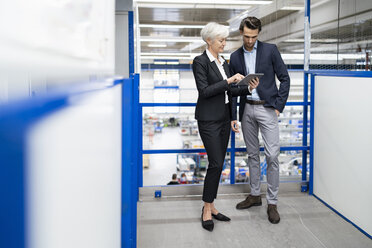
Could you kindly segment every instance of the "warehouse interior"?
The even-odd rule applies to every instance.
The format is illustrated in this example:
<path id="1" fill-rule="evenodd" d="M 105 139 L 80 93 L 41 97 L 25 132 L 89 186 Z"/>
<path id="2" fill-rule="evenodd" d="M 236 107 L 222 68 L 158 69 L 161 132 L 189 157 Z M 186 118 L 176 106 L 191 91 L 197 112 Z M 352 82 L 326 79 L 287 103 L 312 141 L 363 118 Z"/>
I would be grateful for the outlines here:
<path id="1" fill-rule="evenodd" d="M 141 247 L 372 247 L 372 227 L 371 200 L 368 189 L 372 187 L 369 152 L 372 146 L 372 120 L 369 109 L 372 99 L 369 95 L 372 89 L 372 0 L 119 0 L 31 1 L 0 2 L 0 193 L 0 247 L 35 248 L 76 247 L 102 248 Z M 266 212 L 267 168 L 261 135 L 260 140 L 261 195 L 263 206 L 238 211 L 234 206 L 250 193 L 248 157 L 241 127 L 239 133 L 231 133 L 215 203 L 220 211 L 231 218 L 229 223 L 215 222 L 214 232 L 207 232 L 200 225 L 203 185 L 208 166 L 208 157 L 199 133 L 195 112 L 198 93 L 192 68 L 194 58 L 207 50 L 200 33 L 207 23 L 216 22 L 229 28 L 229 34 L 222 57 L 228 62 L 232 53 L 243 45 L 239 29 L 240 21 L 249 15 L 261 19 L 262 27 L 258 40 L 276 45 L 287 68 L 291 82 L 287 105 L 278 118 L 280 137 L 279 172 L 280 184 L 278 208 L 281 215 L 281 222 L 275 226 L 268 221 Z M 178 185 L 168 185 L 172 181 Z"/>

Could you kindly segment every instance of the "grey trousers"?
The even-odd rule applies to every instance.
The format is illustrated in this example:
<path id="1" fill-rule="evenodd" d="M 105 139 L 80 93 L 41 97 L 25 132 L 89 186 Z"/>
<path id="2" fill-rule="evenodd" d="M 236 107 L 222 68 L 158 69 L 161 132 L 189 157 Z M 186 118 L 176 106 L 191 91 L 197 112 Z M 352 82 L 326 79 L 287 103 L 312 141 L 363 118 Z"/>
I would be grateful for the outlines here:
<path id="1" fill-rule="evenodd" d="M 264 142 L 265 154 L 267 165 L 267 192 L 266 196 L 268 204 L 277 204 L 277 197 L 279 189 L 279 162 L 278 157 L 280 152 L 279 137 L 279 131 L 278 118 L 274 108 L 269 108 L 262 105 L 252 105 L 247 103 L 245 106 L 244 112 L 241 123 L 245 143 L 247 148 L 249 172 L 250 176 L 251 195 L 257 196 L 260 195 L 260 175 L 261 171 L 260 164 L 260 160 L 259 141 L 258 134 L 260 130 Z"/>

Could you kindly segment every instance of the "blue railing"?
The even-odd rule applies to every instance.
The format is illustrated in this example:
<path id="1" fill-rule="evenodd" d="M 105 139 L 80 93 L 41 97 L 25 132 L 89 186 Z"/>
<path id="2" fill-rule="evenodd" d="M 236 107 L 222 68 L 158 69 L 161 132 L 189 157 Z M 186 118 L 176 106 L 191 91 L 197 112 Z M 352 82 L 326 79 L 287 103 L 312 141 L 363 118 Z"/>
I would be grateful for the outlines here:
<path id="1" fill-rule="evenodd" d="M 143 122 L 142 118 L 143 108 L 148 107 L 195 107 L 196 103 L 138 103 L 138 114 L 140 118 L 138 123 L 139 131 L 138 135 L 141 140 L 139 147 L 138 159 L 140 168 L 142 168 L 142 164 L 143 154 L 163 154 L 186 153 L 204 153 L 207 151 L 203 149 L 143 149 L 142 139 L 143 133 Z M 308 77 L 309 73 L 305 73 L 304 80 L 304 98 L 302 102 L 287 102 L 286 106 L 303 106 L 303 129 L 302 131 L 303 135 L 302 146 L 285 146 L 280 148 L 281 151 L 302 151 L 303 156 L 302 161 L 302 177 L 301 181 L 307 185 L 307 154 L 311 147 L 307 145 L 308 123 L 307 110 L 311 103 L 308 100 Z M 230 183 L 235 185 L 235 152 L 245 152 L 247 148 L 235 148 L 235 133 L 231 131 L 231 147 L 226 150 L 230 153 L 231 164 L 230 162 L 231 169 L 230 167 Z M 143 169 L 139 171 L 138 182 L 139 187 L 143 187 Z M 261 146 L 260 150 L 262 151 L 265 149 Z M 304 71 L 302 70 L 295 70 L 298 71 Z"/>
<path id="2" fill-rule="evenodd" d="M 26 132 L 34 122 L 58 110 L 73 104 L 68 98 L 74 95 L 105 89 L 120 84 L 122 85 L 122 221 L 122 247 L 136 247 L 137 210 L 138 190 L 142 185 L 142 160 L 143 154 L 184 153 L 194 153 L 205 152 L 205 149 L 173 149 L 143 150 L 142 137 L 142 112 L 144 107 L 168 106 L 187 107 L 193 107 L 196 103 L 139 103 L 139 74 L 134 74 L 127 79 L 117 80 L 112 85 L 102 84 L 90 84 L 74 89 L 69 88 L 64 91 L 59 90 L 58 93 L 52 93 L 42 98 L 34 98 L 1 107 L 0 112 L 0 159 L 1 163 L 0 184 L 0 217 L 2 221 L 0 228 L 1 237 L 0 242 L 0 247 L 25 247 L 25 202 L 24 179 L 25 153 L 24 148 Z M 356 77 L 372 77 L 372 72 L 316 71 L 307 71 L 304 77 L 304 102 L 288 102 L 288 106 L 304 106 L 303 119 L 303 141 L 302 146 L 295 146 L 281 147 L 281 150 L 286 151 L 292 150 L 301 151 L 307 156 L 307 151 L 310 151 L 309 193 L 313 194 L 313 169 L 314 135 L 313 131 L 314 121 L 314 86 L 315 77 L 323 75 L 329 76 Z M 231 146 L 228 150 L 231 154 L 231 171 L 234 171 L 235 152 L 244 152 L 246 148 L 235 148 L 235 136 L 232 132 L 231 141 Z M 310 104 L 310 146 L 307 146 L 307 112 Z M 311 100 L 307 103 L 307 82 L 309 75 L 311 83 Z M 302 171 L 302 180 L 306 181 L 306 172 Z M 231 172 L 231 183 L 234 183 L 235 174 Z M 307 170 L 305 165 L 302 170 Z M 306 159 L 302 159 L 305 164 Z"/>
<path id="3" fill-rule="evenodd" d="M 138 185 L 138 171 L 140 167 L 136 163 L 138 156 L 138 145 L 140 140 L 134 131 L 137 120 L 138 113 L 136 109 L 138 98 L 137 89 L 139 84 L 139 74 L 131 75 L 130 79 L 124 79 L 122 82 L 122 223 L 121 233 L 122 241 L 122 247 L 136 247 L 137 233 L 136 235 L 137 217 Z"/>

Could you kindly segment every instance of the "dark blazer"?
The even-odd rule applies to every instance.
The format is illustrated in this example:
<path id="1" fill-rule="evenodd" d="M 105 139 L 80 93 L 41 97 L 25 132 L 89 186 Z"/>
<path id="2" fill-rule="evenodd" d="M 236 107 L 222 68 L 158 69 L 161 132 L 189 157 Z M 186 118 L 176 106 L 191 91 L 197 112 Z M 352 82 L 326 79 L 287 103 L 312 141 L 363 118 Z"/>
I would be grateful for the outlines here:
<path id="1" fill-rule="evenodd" d="M 274 44 L 265 43 L 258 41 L 257 48 L 255 70 L 256 73 L 264 73 L 264 76 L 260 78 L 260 82 L 256 90 L 262 100 L 266 102 L 264 106 L 274 108 L 280 112 L 282 112 L 288 98 L 290 86 L 290 78 L 286 67 L 277 48 Z M 243 46 L 230 55 L 230 69 L 232 74 L 239 73 L 243 75 L 247 75 L 247 71 L 245 65 Z M 246 102 L 246 96 L 240 97 L 239 120 L 242 120 L 242 115 L 243 115 Z M 236 120 L 236 108 L 233 108 L 232 116 L 233 120 Z M 280 82 L 280 86 L 278 90 L 276 83 L 275 74 Z M 232 103 L 236 105 L 237 98 L 235 96 Z"/>
<path id="2" fill-rule="evenodd" d="M 224 80 L 215 62 L 210 61 L 205 51 L 204 53 L 196 57 L 193 62 L 193 72 L 197 88 L 199 94 L 195 112 L 195 119 L 202 121 L 214 121 L 223 120 L 227 118 L 232 119 L 232 97 L 234 96 L 250 94 L 247 86 L 243 87 L 235 85 L 229 85 L 226 80 Z M 225 91 L 228 91 L 230 113 L 228 117 L 226 117 L 225 108 Z M 229 66 L 226 61 L 223 66 L 223 67 L 228 78 L 231 76 Z"/>

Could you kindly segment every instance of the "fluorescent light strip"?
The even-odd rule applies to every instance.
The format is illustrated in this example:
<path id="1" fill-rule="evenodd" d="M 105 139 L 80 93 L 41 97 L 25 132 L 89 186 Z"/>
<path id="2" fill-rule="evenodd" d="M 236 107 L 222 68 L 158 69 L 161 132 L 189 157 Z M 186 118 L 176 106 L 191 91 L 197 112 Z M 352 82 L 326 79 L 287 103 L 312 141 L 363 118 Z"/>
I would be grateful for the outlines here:
<path id="1" fill-rule="evenodd" d="M 135 0 L 135 2 L 140 3 L 162 4 L 199 4 L 224 5 L 261 5 L 270 4 L 273 2 L 271 1 L 249 1 L 251 0 L 245 1 L 241 1 L 234 0 L 228 1 L 218 2 L 215 0 Z"/>
<path id="2" fill-rule="evenodd" d="M 280 9 L 282 10 L 302 10 L 305 8 L 302 6 L 285 6 Z"/>
<path id="3" fill-rule="evenodd" d="M 170 56 L 166 57 L 165 55 L 165 57 L 151 56 L 141 56 L 141 60 L 147 60 L 162 59 L 171 59 L 186 60 L 190 60 L 194 58 L 192 57 L 186 57 Z"/>
<path id="4" fill-rule="evenodd" d="M 157 37 L 159 38 L 147 36 L 145 37 L 140 37 L 140 41 L 143 42 L 181 42 L 197 42 L 204 43 L 204 41 L 200 38 L 202 37 Z"/>
<path id="5" fill-rule="evenodd" d="M 238 5 L 218 4 L 212 4 L 214 5 L 208 4 L 198 4 L 194 3 L 188 4 L 179 4 L 159 3 L 160 4 L 152 3 L 138 3 L 137 6 L 141 8 L 157 8 L 170 9 L 174 8 L 181 9 L 239 9 L 244 10 L 253 5 Z"/>
<path id="6" fill-rule="evenodd" d="M 164 48 L 168 46 L 165 44 L 148 44 L 148 47 L 159 48 Z"/>
<path id="7" fill-rule="evenodd" d="M 166 63 L 166 61 L 154 61 L 154 64 L 157 65 L 165 65 Z"/>
<path id="8" fill-rule="evenodd" d="M 168 29 L 173 29 L 171 28 L 178 29 L 201 29 L 206 25 L 172 25 L 154 24 L 139 24 L 139 27 L 142 28 L 151 28 Z"/>
<path id="9" fill-rule="evenodd" d="M 166 53 L 155 53 L 147 52 L 143 52 L 142 51 L 141 56 L 173 56 L 171 55 L 180 56 L 188 56 L 190 57 L 192 55 L 197 56 L 198 54 L 194 53 L 196 54 L 188 53 L 168 53 L 170 52 Z"/>
<path id="10" fill-rule="evenodd" d="M 311 39 L 311 42 L 314 43 L 333 43 L 339 41 L 336 39 Z M 293 43 L 299 43 L 304 42 L 304 39 L 287 39 L 289 40 L 285 40 L 284 42 Z"/>

